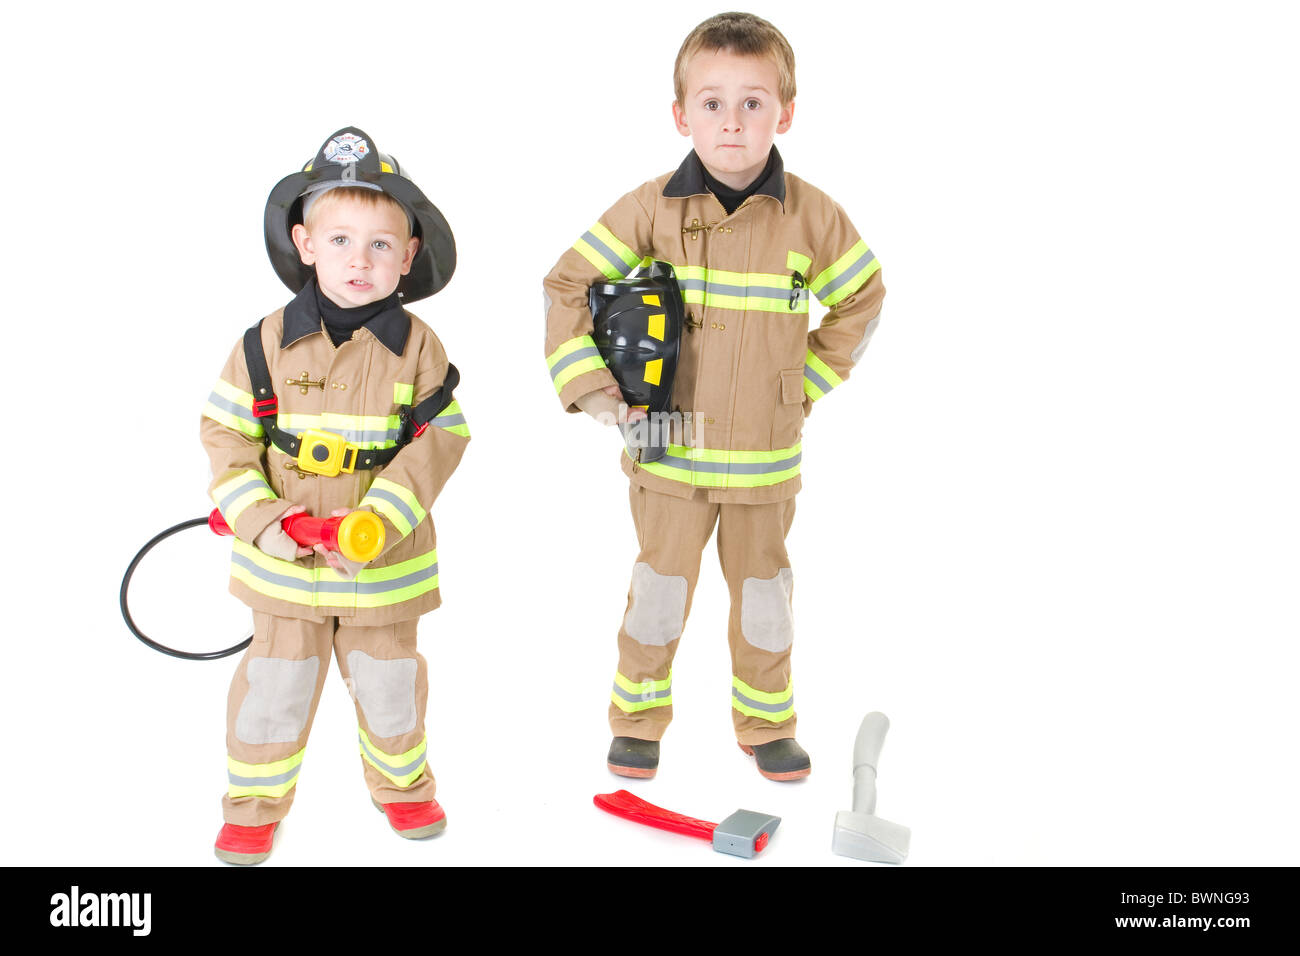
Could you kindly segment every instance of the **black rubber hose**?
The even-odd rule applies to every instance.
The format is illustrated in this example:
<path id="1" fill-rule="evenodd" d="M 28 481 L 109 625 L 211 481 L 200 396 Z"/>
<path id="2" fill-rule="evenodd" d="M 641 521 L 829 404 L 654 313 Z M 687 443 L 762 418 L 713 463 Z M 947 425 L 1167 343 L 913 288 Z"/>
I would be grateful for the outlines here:
<path id="1" fill-rule="evenodd" d="M 141 641 L 152 649 L 177 658 L 189 660 L 215 660 L 235 654 L 248 647 L 252 640 L 252 635 L 235 645 L 222 650 L 209 652 L 189 652 L 177 650 L 166 646 L 150 638 L 139 629 L 133 620 L 129 611 L 127 599 L 129 584 L 136 567 L 148 552 L 157 544 L 173 534 L 189 528 L 208 524 L 208 517 L 204 516 L 179 523 L 157 534 L 140 549 L 127 567 L 120 589 L 120 608 L 125 622 L 132 633 Z"/>

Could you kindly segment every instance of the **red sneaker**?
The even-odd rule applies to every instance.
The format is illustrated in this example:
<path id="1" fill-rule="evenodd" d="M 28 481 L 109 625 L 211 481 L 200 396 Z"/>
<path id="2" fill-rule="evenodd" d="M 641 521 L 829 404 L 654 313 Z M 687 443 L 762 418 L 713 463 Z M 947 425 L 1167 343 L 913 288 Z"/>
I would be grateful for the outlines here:
<path id="1" fill-rule="evenodd" d="M 380 804 L 372 799 L 373 804 L 385 813 L 392 829 L 400 836 L 407 839 L 420 839 L 430 837 L 442 831 L 446 825 L 446 817 L 445 812 L 436 801 Z"/>
<path id="2" fill-rule="evenodd" d="M 214 849 L 215 855 L 224 862 L 242 865 L 251 865 L 258 864 L 268 858 L 271 852 L 274 832 L 279 822 L 261 826 L 251 827 L 237 825 L 228 823 L 224 824 L 217 838 Z"/>

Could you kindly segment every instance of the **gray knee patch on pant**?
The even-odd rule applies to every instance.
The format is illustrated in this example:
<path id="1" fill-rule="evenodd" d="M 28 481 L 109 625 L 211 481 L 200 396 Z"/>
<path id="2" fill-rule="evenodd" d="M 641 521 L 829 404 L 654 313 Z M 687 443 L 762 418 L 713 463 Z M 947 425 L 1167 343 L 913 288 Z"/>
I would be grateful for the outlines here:
<path id="1" fill-rule="evenodd" d="M 745 578 L 742 587 L 741 629 L 746 642 L 759 649 L 771 652 L 782 652 L 789 648 L 793 639 L 793 620 L 791 604 L 793 578 L 791 568 L 783 568 L 771 579 Z"/>
<path id="2" fill-rule="evenodd" d="M 417 724 L 415 690 L 418 662 L 412 658 L 390 660 L 376 659 L 357 649 L 348 654 L 347 661 L 356 699 L 361 707 L 372 735 L 380 737 L 394 737 L 410 732 Z"/>
<path id="3" fill-rule="evenodd" d="M 235 735 L 241 742 L 252 744 L 295 742 L 306 728 L 319 672 L 319 658 L 313 657 L 303 660 L 292 660 L 263 657 L 250 660 L 246 672 L 249 688 L 235 721 Z"/>
<path id="4" fill-rule="evenodd" d="M 631 586 L 632 600 L 625 617 L 624 626 L 629 636 L 643 645 L 663 646 L 680 637 L 684 626 L 687 592 L 687 583 L 684 577 L 658 574 L 647 563 L 639 562 L 634 566 Z"/>

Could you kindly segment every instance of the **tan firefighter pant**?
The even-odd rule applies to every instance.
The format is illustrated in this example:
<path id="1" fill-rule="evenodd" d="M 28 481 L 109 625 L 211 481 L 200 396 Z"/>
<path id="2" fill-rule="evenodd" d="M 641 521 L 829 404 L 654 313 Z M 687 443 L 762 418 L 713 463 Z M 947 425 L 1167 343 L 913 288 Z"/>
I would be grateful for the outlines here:
<path id="1" fill-rule="evenodd" d="M 795 721 L 790 671 L 792 577 L 785 545 L 795 510 L 794 498 L 767 504 L 711 504 L 703 490 L 686 500 L 633 486 L 630 491 L 631 508 L 641 550 L 633 571 L 627 611 L 618 637 L 619 662 L 608 713 L 613 734 L 658 741 L 672 718 L 671 666 L 690 607 L 703 550 L 717 524 L 720 562 L 730 592 L 731 607 L 728 631 L 733 673 L 731 704 L 737 740 L 749 746 L 795 735 Z"/>
<path id="2" fill-rule="evenodd" d="M 233 678 L 229 694 L 227 734 L 229 789 L 223 800 L 224 821 L 242 826 L 258 826 L 284 819 L 292 804 L 304 751 L 333 650 L 341 675 L 356 704 L 359 748 L 367 787 L 379 803 L 432 801 L 436 782 L 427 767 L 424 716 L 427 700 L 427 664 L 416 648 L 416 619 L 378 627 L 353 627 L 333 616 L 316 622 L 254 612 L 255 635 Z"/>

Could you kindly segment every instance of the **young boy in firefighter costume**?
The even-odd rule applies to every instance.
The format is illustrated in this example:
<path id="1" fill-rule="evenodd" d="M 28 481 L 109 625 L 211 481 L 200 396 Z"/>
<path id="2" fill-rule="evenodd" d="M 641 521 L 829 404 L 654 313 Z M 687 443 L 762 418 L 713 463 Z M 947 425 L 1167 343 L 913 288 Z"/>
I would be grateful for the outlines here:
<path id="1" fill-rule="evenodd" d="M 366 784 L 394 831 L 407 838 L 431 836 L 446 825 L 426 759 L 427 668 L 416 648 L 416 618 L 440 604 L 432 504 L 462 456 L 470 434 L 452 391 L 459 376 L 430 328 L 402 307 L 440 291 L 455 270 L 455 243 L 443 215 L 361 129 L 345 128 L 332 135 L 303 169 L 282 179 L 270 193 L 265 212 L 265 240 L 273 268 L 296 297 L 250 330 L 234 348 L 202 413 L 201 437 L 212 463 L 211 496 L 235 534 L 229 590 L 254 609 L 255 636 L 234 677 L 229 696 L 227 733 L 229 785 L 215 854 L 229 863 L 259 863 L 269 855 L 274 830 L 292 804 L 308 734 L 333 652 L 357 711 L 360 755 Z M 383 521 L 383 551 L 364 566 L 318 544 L 315 551 L 298 545 L 281 529 L 281 518 L 302 512 L 325 518 L 356 509 L 372 512 Z"/>
<path id="2" fill-rule="evenodd" d="M 672 716 L 672 660 L 689 611 L 703 549 L 717 525 L 719 554 L 731 597 L 732 714 L 738 743 L 770 780 L 794 780 L 810 774 L 810 760 L 797 741 L 791 665 L 793 577 L 785 546 L 800 485 L 801 425 L 807 412 L 847 378 L 871 336 L 885 295 L 878 263 L 845 214 L 828 196 L 785 171 L 772 140 L 792 125 L 795 92 L 793 51 L 778 29 L 753 15 L 729 13 L 713 17 L 690 33 L 677 56 L 673 113 L 677 129 L 695 147 L 676 171 L 645 183 L 619 200 L 563 255 L 546 279 L 548 365 L 562 406 L 609 420 L 630 382 L 615 380 L 631 347 L 646 356 L 640 378 L 664 386 L 663 375 L 675 357 L 667 448 L 652 440 L 623 454 L 640 553 L 633 569 L 609 711 L 614 737 L 607 764 L 618 775 L 649 778 L 657 770 L 660 740 Z M 650 262 L 670 264 L 685 303 L 684 331 L 676 348 L 653 354 L 672 323 L 659 295 L 648 294 L 640 340 L 623 325 L 610 334 L 603 313 L 597 330 L 588 302 L 607 302 L 599 293 Z M 819 327 L 809 333 L 809 294 L 829 309 Z"/>

